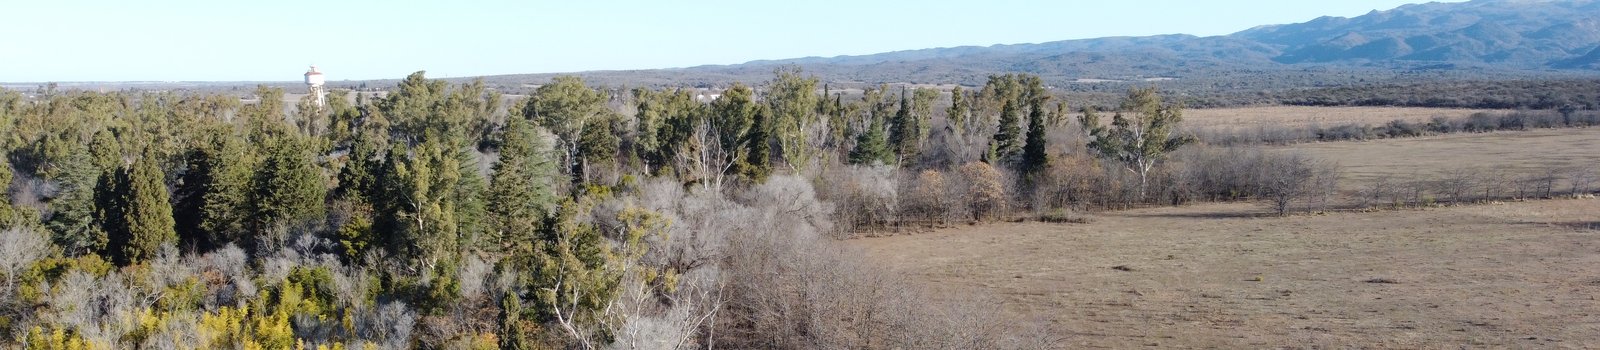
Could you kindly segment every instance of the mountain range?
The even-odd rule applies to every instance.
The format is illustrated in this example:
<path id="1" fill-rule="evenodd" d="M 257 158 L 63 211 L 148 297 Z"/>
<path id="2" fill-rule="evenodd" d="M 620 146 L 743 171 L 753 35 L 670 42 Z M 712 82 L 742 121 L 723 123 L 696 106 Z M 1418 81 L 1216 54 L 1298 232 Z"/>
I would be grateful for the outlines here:
<path id="1" fill-rule="evenodd" d="M 1037 74 L 1054 83 L 1174 81 L 1213 87 L 1242 84 L 1259 88 L 1279 87 L 1279 79 L 1288 75 L 1293 86 L 1329 86 L 1420 77 L 1468 77 L 1475 79 L 1539 76 L 1600 76 L 1600 0 L 1476 0 L 1467 2 L 1414 4 L 1354 17 L 1322 17 L 1303 23 L 1261 26 L 1229 35 L 1202 37 L 1182 34 L 1135 37 L 1112 37 L 1025 44 L 936 48 L 864 55 L 753 61 L 741 64 L 653 70 L 584 72 L 579 75 L 602 83 L 691 85 L 756 80 L 768 77 L 776 66 L 797 66 L 828 81 L 842 82 L 981 83 L 989 73 L 1016 72 Z M 541 81 L 551 74 L 506 76 L 521 81 Z M 1240 80 L 1240 77 L 1268 77 L 1273 79 Z"/>
<path id="2" fill-rule="evenodd" d="M 1201 37 L 1181 35 L 1138 37 L 1115 37 L 1015 45 L 975 46 L 904 51 L 867 55 L 751 62 L 746 64 L 853 65 L 960 58 L 989 58 L 1066 55 L 1075 53 L 1126 54 L 1158 54 L 1157 60 L 1174 56 L 1191 61 L 1223 60 L 1243 64 L 1257 64 L 1269 61 L 1282 64 L 1315 63 L 1361 64 L 1381 61 L 1471 63 L 1526 69 L 1556 68 L 1600 69 L 1600 15 L 1600 0 L 1478 0 L 1469 2 L 1412 4 L 1351 18 L 1327 16 L 1296 24 L 1262 26 L 1225 36 Z"/>

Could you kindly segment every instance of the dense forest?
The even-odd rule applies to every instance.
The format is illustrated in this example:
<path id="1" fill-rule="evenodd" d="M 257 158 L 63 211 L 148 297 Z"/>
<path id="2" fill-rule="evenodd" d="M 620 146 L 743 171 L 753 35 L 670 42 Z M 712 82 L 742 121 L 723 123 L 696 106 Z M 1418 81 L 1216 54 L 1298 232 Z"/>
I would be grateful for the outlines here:
<path id="1" fill-rule="evenodd" d="M 574 77 L 557 77 L 525 97 L 509 98 L 478 82 L 453 84 L 412 73 L 380 99 L 335 90 L 322 107 L 309 97 L 288 107 L 279 88 L 258 87 L 250 104 L 223 94 L 52 91 L 35 99 L 0 91 L 0 185 L 8 200 L 0 204 L 0 324 L 5 346 L 33 349 L 184 348 L 961 348 L 1029 348 L 1051 340 L 976 297 L 947 303 L 872 265 L 836 239 L 1013 218 L 1079 222 L 1083 210 L 1218 200 L 1266 199 L 1278 213 L 1325 204 L 1339 176 L 1334 166 L 1298 155 L 1208 147 L 1181 131 L 1182 109 L 1153 89 L 1130 89 L 1110 108 L 1070 106 L 1033 75 L 996 75 L 980 89 L 950 91 L 876 87 L 850 99 L 797 70 L 783 69 L 759 86 L 734 85 L 710 103 L 683 89 L 597 89 Z"/>

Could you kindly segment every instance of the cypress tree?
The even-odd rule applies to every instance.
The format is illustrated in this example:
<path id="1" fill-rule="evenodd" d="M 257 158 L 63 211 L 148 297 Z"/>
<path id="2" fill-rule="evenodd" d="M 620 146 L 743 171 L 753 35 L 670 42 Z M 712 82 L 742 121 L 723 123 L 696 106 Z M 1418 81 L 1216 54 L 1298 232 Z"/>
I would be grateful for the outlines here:
<path id="1" fill-rule="evenodd" d="M 114 251 L 120 253 L 119 261 L 131 264 L 152 258 L 164 244 L 174 243 L 176 239 L 175 225 L 169 195 L 163 180 L 165 175 L 158 165 L 159 161 L 152 150 L 147 149 L 136 161 L 118 177 L 124 190 L 121 202 L 122 222 L 125 226 L 125 239 L 113 240 L 126 243 Z"/>
<path id="2" fill-rule="evenodd" d="M 771 152 L 769 132 L 773 128 L 766 108 L 757 108 L 752 120 L 750 128 L 743 143 L 746 148 L 746 157 L 741 167 L 743 176 L 756 182 L 764 182 L 771 172 L 772 167 L 770 162 Z"/>
<path id="3" fill-rule="evenodd" d="M 202 249 L 213 249 L 240 239 L 247 228 L 250 211 L 249 204 L 251 174 L 254 170 L 251 153 L 225 126 L 211 129 L 203 142 L 192 149 L 186 157 L 187 170 L 183 175 L 175 194 L 176 200 L 175 213 L 181 245 L 187 247 L 192 245 Z"/>
<path id="4" fill-rule="evenodd" d="M 1038 97 L 1030 101 L 1029 127 L 1026 136 L 1026 142 L 1022 154 L 1022 170 L 1026 173 L 1032 174 L 1044 170 L 1048 165 L 1048 158 L 1046 142 L 1046 124 L 1044 106 L 1044 98 Z"/>
<path id="5" fill-rule="evenodd" d="M 494 166 L 494 171 L 488 194 L 488 202 L 495 204 L 489 208 L 492 226 L 490 233 L 499 250 L 507 253 L 530 252 L 534 233 L 554 202 L 553 182 L 558 173 L 555 162 L 551 159 L 552 149 L 533 124 L 524 118 L 514 116 L 509 118 L 503 132 L 499 160 Z"/>
<path id="6" fill-rule="evenodd" d="M 251 194 L 252 212 L 250 219 L 251 230 L 258 236 L 266 233 L 276 225 L 293 224 L 323 216 L 324 183 L 320 171 L 313 162 L 309 147 L 293 136 L 286 136 L 272 143 L 253 181 Z"/>

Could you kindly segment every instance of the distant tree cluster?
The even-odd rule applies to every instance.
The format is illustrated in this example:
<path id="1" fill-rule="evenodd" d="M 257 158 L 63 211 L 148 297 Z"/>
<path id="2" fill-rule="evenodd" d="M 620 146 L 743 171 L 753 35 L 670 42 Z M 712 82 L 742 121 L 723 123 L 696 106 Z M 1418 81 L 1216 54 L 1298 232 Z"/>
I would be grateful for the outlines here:
<path id="1" fill-rule="evenodd" d="M 1328 141 L 1353 141 L 1438 135 L 1456 133 L 1478 133 L 1500 131 L 1519 131 L 1555 128 L 1578 128 L 1600 125 L 1600 112 L 1581 110 L 1561 110 L 1557 111 L 1528 111 L 1480 112 L 1461 118 L 1436 117 L 1426 122 L 1415 122 L 1399 119 L 1376 125 L 1355 123 L 1329 126 L 1291 127 L 1265 126 L 1253 129 L 1219 130 L 1197 129 L 1188 132 L 1202 142 L 1213 145 L 1286 144 L 1305 142 Z"/>
<path id="2" fill-rule="evenodd" d="M 1600 80 L 1583 79 L 1579 80 L 1520 80 L 1498 81 L 1430 81 L 1377 85 L 1369 84 L 1353 86 L 1292 91 L 1284 93 L 1275 98 L 1284 104 L 1315 106 L 1393 106 L 1416 107 L 1495 109 L 1576 110 L 1600 110 Z"/>

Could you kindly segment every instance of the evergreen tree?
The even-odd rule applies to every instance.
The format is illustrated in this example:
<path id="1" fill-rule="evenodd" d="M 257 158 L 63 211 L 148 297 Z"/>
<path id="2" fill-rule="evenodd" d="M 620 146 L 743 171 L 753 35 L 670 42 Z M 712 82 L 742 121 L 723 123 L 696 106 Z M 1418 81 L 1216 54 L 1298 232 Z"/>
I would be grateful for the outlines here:
<path id="1" fill-rule="evenodd" d="M 576 178 L 585 181 L 594 181 L 597 174 L 596 170 L 615 166 L 621 141 L 614 131 L 615 125 L 619 120 L 610 116 L 591 119 L 590 125 L 586 126 L 579 142 L 578 154 L 580 163 Z"/>
<path id="2" fill-rule="evenodd" d="M 121 145 L 110 130 L 102 130 L 95 133 L 88 149 L 92 159 L 94 167 L 104 170 L 111 170 L 119 168 L 123 165 L 123 150 Z"/>
<path id="3" fill-rule="evenodd" d="M 335 190 L 335 198 L 352 202 L 361 205 L 371 204 L 379 189 L 376 183 L 379 171 L 381 171 L 385 160 L 381 155 L 386 146 L 383 139 L 380 135 L 388 132 L 383 130 L 362 129 L 357 131 L 351 143 L 350 150 L 338 176 L 338 186 Z"/>
<path id="4" fill-rule="evenodd" d="M 744 177 L 758 183 L 765 181 L 772 171 L 770 137 L 770 131 L 772 127 L 769 117 L 769 111 L 764 108 L 756 108 L 750 127 L 743 142 L 746 148 L 745 155 L 740 174 Z"/>
<path id="5" fill-rule="evenodd" d="M 13 202 L 9 188 L 13 178 L 13 172 L 9 162 L 0 157 L 0 227 L 11 227 L 18 224 L 15 216 L 16 212 L 13 207 Z M 0 147 L 0 154 L 9 153 L 5 151 L 3 147 Z M 0 120 L 1 123 L 6 120 Z"/>
<path id="6" fill-rule="evenodd" d="M 109 238 L 104 228 L 104 214 L 100 208 L 102 199 L 117 195 L 109 188 L 105 188 L 118 169 L 113 168 L 102 171 L 94 166 L 92 157 L 84 151 L 72 151 L 58 160 L 52 161 L 44 178 L 55 183 L 58 189 L 55 196 L 47 200 L 48 213 L 45 224 L 52 232 L 54 241 L 70 256 L 98 252 L 105 248 Z M 55 143 L 60 141 L 53 135 L 48 135 L 41 143 Z"/>
<path id="7" fill-rule="evenodd" d="M 857 134 L 855 148 L 850 152 L 848 160 L 850 164 L 861 165 L 886 164 L 894 164 L 895 154 L 892 150 L 884 134 L 885 124 L 878 118 L 874 118 L 865 131 Z"/>
<path id="8" fill-rule="evenodd" d="M 1029 124 L 1021 159 L 1021 170 L 1026 174 L 1035 174 L 1046 169 L 1049 161 L 1046 143 L 1046 130 L 1047 124 L 1044 107 L 1046 99 L 1042 96 L 1033 98 L 1030 102 Z"/>
<path id="9" fill-rule="evenodd" d="M 433 142 L 426 142 L 414 148 L 409 155 L 391 151 L 378 182 L 381 195 L 374 199 L 374 208 L 379 217 L 372 228 L 380 234 L 392 254 L 411 264 L 415 272 L 435 269 L 439 264 L 454 261 L 460 236 L 456 218 L 456 189 L 460 180 L 460 165 L 453 152 L 443 151 L 443 146 Z"/>
<path id="10" fill-rule="evenodd" d="M 736 83 L 724 92 L 722 97 L 712 102 L 710 108 L 710 122 L 726 158 L 722 160 L 734 164 L 728 171 L 735 174 L 746 174 L 746 170 L 755 163 L 750 161 L 750 147 L 748 134 L 757 131 L 753 125 L 761 107 L 753 100 L 753 91 L 745 85 Z M 761 159 L 766 159 L 767 155 L 761 155 Z"/>
<path id="11" fill-rule="evenodd" d="M 480 166 L 472 148 L 456 148 L 454 152 L 457 177 L 452 187 L 454 207 L 453 217 L 456 224 L 457 238 L 456 246 L 463 251 L 471 247 L 477 242 L 485 240 L 489 226 L 485 221 L 488 211 L 488 203 L 486 197 L 488 182 L 480 171 Z"/>
<path id="12" fill-rule="evenodd" d="M 906 90 L 902 89 L 898 110 L 889 122 L 889 132 L 888 145 L 895 159 L 901 160 L 897 162 L 885 162 L 885 164 L 894 163 L 903 163 L 908 159 L 913 159 L 920 150 L 920 142 L 919 138 L 921 126 L 917 117 L 912 114 L 910 101 L 907 95 Z M 862 135 L 863 136 L 874 134 L 875 127 Z M 867 149 L 868 152 L 876 156 L 877 149 Z M 863 145 L 858 143 L 857 150 L 863 150 Z M 877 147 L 877 145 L 871 145 L 866 147 Z M 854 153 L 851 158 L 856 158 Z"/>
<path id="13" fill-rule="evenodd" d="M 320 217 L 324 210 L 323 202 L 325 187 L 320 170 L 313 162 L 309 147 L 298 137 L 288 136 L 271 144 L 253 180 L 251 195 L 252 213 L 250 220 L 251 229 L 258 237 L 284 225 L 293 225 Z"/>
<path id="14" fill-rule="evenodd" d="M 511 254 L 531 252 L 534 235 L 540 224 L 554 203 L 553 183 L 557 174 L 550 147 L 532 123 L 523 118 L 513 117 L 508 119 L 502 137 L 499 161 L 494 166 L 494 173 L 488 194 L 488 202 L 495 204 L 489 208 L 492 224 L 491 235 L 498 251 Z"/>
<path id="15" fill-rule="evenodd" d="M 187 168 L 175 193 L 177 201 L 174 209 L 181 246 L 196 246 L 204 250 L 213 249 L 242 238 L 251 213 L 249 198 L 254 159 L 248 148 L 225 126 L 212 127 L 201 141 L 186 156 Z"/>
<path id="16" fill-rule="evenodd" d="M 957 135 L 963 134 L 967 123 L 970 118 L 971 109 L 966 100 L 965 91 L 959 86 L 955 86 L 951 92 L 951 104 L 947 111 L 946 125 L 948 130 Z"/>
<path id="17" fill-rule="evenodd" d="M 1006 99 L 1002 106 L 998 132 L 992 137 L 991 148 L 994 155 L 986 160 L 992 164 L 1001 164 L 1008 163 L 1020 153 L 1022 146 L 1022 132 L 1017 110 L 1018 106 L 1012 101 Z"/>
<path id="18" fill-rule="evenodd" d="M 133 164 L 122 172 L 118 178 L 122 190 L 119 210 L 124 228 L 114 233 L 124 237 L 111 239 L 122 245 L 113 247 L 119 262 L 130 264 L 137 263 L 153 257 L 158 252 L 162 245 L 175 243 L 176 239 L 175 225 L 170 198 L 163 180 L 165 175 L 158 165 L 159 161 L 152 150 L 147 149 Z"/>

